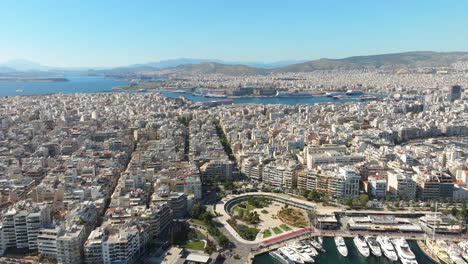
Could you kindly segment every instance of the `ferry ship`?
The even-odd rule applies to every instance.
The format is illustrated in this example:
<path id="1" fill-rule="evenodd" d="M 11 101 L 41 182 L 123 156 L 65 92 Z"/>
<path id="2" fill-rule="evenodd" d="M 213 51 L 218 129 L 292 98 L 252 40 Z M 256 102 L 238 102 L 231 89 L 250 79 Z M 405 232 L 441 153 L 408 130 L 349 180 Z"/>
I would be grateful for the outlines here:
<path id="1" fill-rule="evenodd" d="M 348 250 L 343 237 L 334 237 L 335 243 L 340 254 L 345 257 L 348 255 Z"/>
<path id="2" fill-rule="evenodd" d="M 393 246 L 388 237 L 384 236 L 378 236 L 377 239 L 378 243 L 379 242 L 383 252 L 386 257 L 392 261 L 397 261 L 398 259 L 398 257 L 395 251 Z"/>
<path id="3" fill-rule="evenodd" d="M 300 92 L 286 93 L 288 92 L 277 92 L 276 95 L 276 97 L 283 98 L 289 98 L 306 97 L 312 97 L 314 96 L 308 93 Z"/>
<path id="4" fill-rule="evenodd" d="M 370 253 L 370 250 L 368 246 L 364 237 L 360 235 L 359 235 L 355 237 L 354 238 L 353 240 L 356 247 L 361 254 L 366 257 L 369 257 Z"/>
<path id="5" fill-rule="evenodd" d="M 325 95 L 327 97 L 332 97 L 344 94 L 341 92 L 326 92 Z"/>
<path id="6" fill-rule="evenodd" d="M 404 238 L 401 238 L 397 239 L 393 239 L 392 242 L 394 245 L 396 249 L 396 251 L 399 257 L 402 264 L 417 264 L 416 258 L 414 254 L 411 250 L 408 244 Z"/>
<path id="7" fill-rule="evenodd" d="M 346 93 L 346 95 L 351 95 L 353 96 L 358 95 L 362 95 L 364 94 L 363 91 L 359 90 L 347 90 Z"/>
<path id="8" fill-rule="evenodd" d="M 275 251 L 268 252 L 270 253 L 268 254 L 280 263 L 283 264 L 291 264 L 295 263 L 293 262 L 286 257 L 280 252 L 282 251 L 277 250 Z"/>
<path id="9" fill-rule="evenodd" d="M 208 93 L 204 95 L 205 97 L 212 98 L 226 98 L 227 96 L 222 94 Z"/>
<path id="10" fill-rule="evenodd" d="M 381 257 L 382 255 L 382 251 L 379 244 L 376 239 L 375 237 L 368 236 L 365 238 L 368 245 L 370 249 L 372 254 L 377 257 Z"/>

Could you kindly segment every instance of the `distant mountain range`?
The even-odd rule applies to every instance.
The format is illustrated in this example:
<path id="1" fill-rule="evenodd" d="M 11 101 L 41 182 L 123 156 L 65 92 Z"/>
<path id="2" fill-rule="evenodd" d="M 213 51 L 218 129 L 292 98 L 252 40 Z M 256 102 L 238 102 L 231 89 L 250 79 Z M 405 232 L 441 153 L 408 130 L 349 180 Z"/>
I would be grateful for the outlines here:
<path id="1" fill-rule="evenodd" d="M 363 56 L 357 56 L 340 59 L 322 59 L 307 61 L 282 61 L 270 63 L 246 62 L 231 62 L 213 59 L 192 59 L 186 58 L 147 63 L 143 64 L 136 64 L 123 67 L 95 69 L 91 72 L 99 74 L 125 74 L 146 71 L 170 70 L 182 72 L 202 74 L 209 74 L 218 73 L 237 76 L 244 75 L 252 75 L 273 73 L 296 72 L 308 72 L 320 70 L 345 70 L 368 69 L 394 69 L 424 67 L 438 67 L 449 66 L 455 62 L 464 61 L 468 61 L 468 52 L 445 52 L 418 51 L 411 52 Z M 0 63 L 0 72 L 5 74 L 17 71 L 63 72 L 71 71 L 76 72 L 88 72 L 88 69 L 82 68 L 62 68 L 45 66 L 32 62 L 24 60 L 16 60 L 4 63 Z"/>

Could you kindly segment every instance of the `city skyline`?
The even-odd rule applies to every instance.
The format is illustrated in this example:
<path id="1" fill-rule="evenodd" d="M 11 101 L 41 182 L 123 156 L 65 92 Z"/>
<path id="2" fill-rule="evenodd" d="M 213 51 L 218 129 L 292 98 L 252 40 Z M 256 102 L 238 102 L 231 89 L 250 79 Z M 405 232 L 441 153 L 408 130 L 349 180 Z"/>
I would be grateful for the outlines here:
<path id="1" fill-rule="evenodd" d="M 12 1 L 5 1 L 0 10 L 0 26 L 5 37 L 0 44 L 0 62 L 22 59 L 56 67 L 112 67 L 181 58 L 215 59 L 233 61 L 271 62 L 289 60 L 311 60 L 323 58 L 342 58 L 360 55 L 382 54 L 422 50 L 445 52 L 452 51 L 464 51 L 468 43 L 463 27 L 468 21 L 463 12 L 468 4 L 455 1 L 443 2 L 432 1 L 426 2 L 416 1 L 409 3 L 394 1 L 390 3 L 374 3 L 370 1 L 319 3 L 297 2 L 293 5 L 284 5 L 277 2 L 258 1 L 254 3 L 242 1 L 231 4 L 208 1 L 195 4 L 188 1 L 172 3 L 141 1 L 137 4 L 121 3 L 111 6 L 109 0 L 97 3 L 87 1 L 60 3 L 48 1 Z"/>

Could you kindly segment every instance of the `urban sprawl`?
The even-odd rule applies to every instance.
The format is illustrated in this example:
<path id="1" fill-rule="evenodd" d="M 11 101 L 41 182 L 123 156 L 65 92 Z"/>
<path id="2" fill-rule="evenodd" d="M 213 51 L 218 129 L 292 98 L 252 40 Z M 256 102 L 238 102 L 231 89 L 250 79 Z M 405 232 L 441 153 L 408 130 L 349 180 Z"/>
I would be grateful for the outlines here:
<path id="1" fill-rule="evenodd" d="M 213 103 L 195 103 L 182 98 L 172 99 L 155 92 L 26 96 L 0 97 L 0 257 L 0 263 L 184 263 L 248 263 L 257 254 L 280 248 L 271 255 L 282 261 L 314 261 L 305 256 L 311 248 L 284 247 L 285 243 L 311 240 L 309 236 L 335 236 L 338 249 L 344 254 L 340 237 L 377 236 L 382 248 L 389 243 L 383 235 L 396 238 L 393 243 L 402 262 L 399 249 L 406 246 L 403 237 L 428 241 L 420 245 L 434 260 L 468 263 L 468 243 L 466 229 L 468 214 L 468 98 L 463 90 L 468 84 L 467 72 L 442 70 L 434 73 L 416 72 L 384 73 L 354 72 L 237 77 L 218 75 L 191 75 L 182 80 L 181 73 L 174 73 L 164 82 L 174 90 L 190 87 L 207 87 L 211 93 L 244 96 L 281 91 L 319 93 L 353 90 L 387 95 L 384 99 L 372 101 L 300 105 L 226 104 L 226 100 Z"/>

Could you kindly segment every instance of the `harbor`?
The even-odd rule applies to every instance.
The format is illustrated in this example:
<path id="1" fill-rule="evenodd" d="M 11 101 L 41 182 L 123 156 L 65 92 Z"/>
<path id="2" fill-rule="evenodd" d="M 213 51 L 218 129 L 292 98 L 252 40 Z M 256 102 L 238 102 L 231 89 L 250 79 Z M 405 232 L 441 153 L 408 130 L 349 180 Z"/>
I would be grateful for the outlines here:
<path id="1" fill-rule="evenodd" d="M 273 263 L 318 263 L 322 264 L 333 263 L 364 263 L 368 264 L 377 263 L 392 263 L 396 262 L 408 264 L 425 263 L 468 263 L 468 253 L 467 249 L 468 242 L 441 242 L 442 244 L 447 243 L 449 246 L 450 253 L 445 261 L 441 261 L 436 255 L 431 255 L 431 250 L 421 241 L 409 240 L 399 237 L 388 237 L 382 236 L 364 237 L 356 236 L 336 239 L 332 237 L 324 237 L 320 239 L 316 237 L 310 238 L 303 238 L 275 245 L 261 251 L 253 258 L 252 263 L 260 264 Z M 322 241 L 320 250 L 314 245 Z M 359 243 L 360 239 L 367 242 L 367 245 Z M 338 241 L 342 239 L 343 244 Z M 300 257 L 306 255 L 305 259 Z M 311 257 L 314 261 L 309 261 Z M 316 256 L 314 250 L 318 253 Z M 394 257 L 390 256 L 394 253 Z"/>

